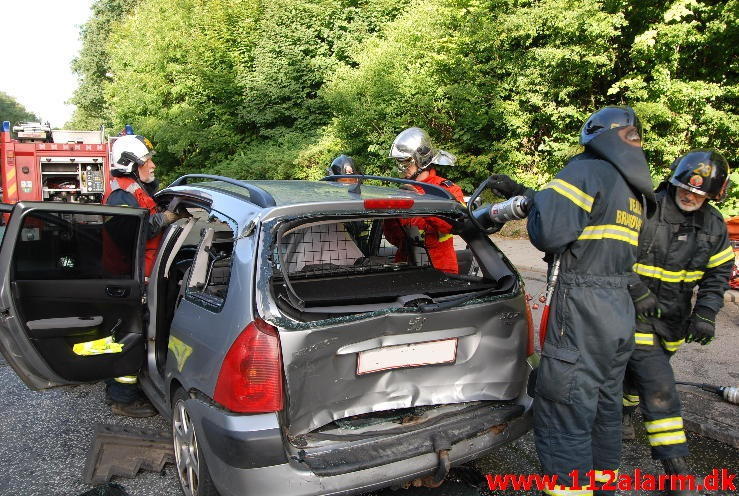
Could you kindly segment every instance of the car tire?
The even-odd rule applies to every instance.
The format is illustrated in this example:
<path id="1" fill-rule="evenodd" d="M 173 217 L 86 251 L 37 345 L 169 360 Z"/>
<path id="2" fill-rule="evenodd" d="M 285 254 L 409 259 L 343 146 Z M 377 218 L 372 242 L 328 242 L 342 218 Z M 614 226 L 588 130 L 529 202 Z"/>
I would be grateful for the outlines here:
<path id="1" fill-rule="evenodd" d="M 181 488 L 185 496 L 219 496 L 211 478 L 201 449 L 198 440 L 195 428 L 185 402 L 188 398 L 187 392 L 180 389 L 174 395 L 172 407 L 172 422 L 173 446 L 177 473 Z"/>

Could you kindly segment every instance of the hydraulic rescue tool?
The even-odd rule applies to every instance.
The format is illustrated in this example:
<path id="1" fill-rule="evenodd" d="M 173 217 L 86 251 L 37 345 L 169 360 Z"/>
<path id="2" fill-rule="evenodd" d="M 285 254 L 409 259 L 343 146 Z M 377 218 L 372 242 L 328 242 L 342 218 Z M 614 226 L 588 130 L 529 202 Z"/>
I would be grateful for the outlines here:
<path id="1" fill-rule="evenodd" d="M 479 229 L 488 234 L 498 232 L 506 222 L 513 220 L 519 220 L 527 217 L 530 207 L 530 199 L 525 196 L 514 196 L 505 201 L 491 205 L 486 204 L 473 211 L 472 206 L 476 200 L 488 185 L 487 179 L 477 187 L 467 203 L 468 213 L 473 223 Z M 559 255 L 555 255 L 549 268 L 546 296 L 544 301 L 545 305 L 542 314 L 539 331 L 540 346 L 543 347 L 550 310 L 551 303 L 559 274 L 559 268 L 560 262 Z"/>
<path id="2" fill-rule="evenodd" d="M 560 263 L 560 259 L 559 255 L 555 255 L 549 274 L 546 290 L 546 294 L 545 305 L 542 314 L 539 331 L 540 348 L 543 349 L 544 343 L 546 336 L 551 303 L 559 274 Z"/>
<path id="3" fill-rule="evenodd" d="M 721 386 L 717 386 L 703 383 L 699 383 L 680 381 L 675 381 L 676 384 L 687 385 L 699 388 L 703 390 L 717 394 L 722 397 L 726 401 L 735 404 L 739 404 L 739 387 Z"/>
<path id="4" fill-rule="evenodd" d="M 469 216 L 474 225 L 483 232 L 487 234 L 492 234 L 499 231 L 507 221 L 525 219 L 530 207 L 530 202 L 528 198 L 524 196 L 514 196 L 502 202 L 496 203 L 492 205 L 485 204 L 474 210 L 472 208 L 476 201 L 488 185 L 488 179 L 480 184 L 470 197 L 467 203 L 467 208 Z"/>

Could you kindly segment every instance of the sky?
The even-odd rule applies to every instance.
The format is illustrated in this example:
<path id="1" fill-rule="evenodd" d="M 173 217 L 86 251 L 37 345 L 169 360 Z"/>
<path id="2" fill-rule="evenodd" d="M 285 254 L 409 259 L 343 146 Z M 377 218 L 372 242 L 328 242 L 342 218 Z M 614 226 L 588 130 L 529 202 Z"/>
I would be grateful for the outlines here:
<path id="1" fill-rule="evenodd" d="M 53 127 L 62 127 L 71 117 L 75 106 L 65 104 L 72 96 L 77 84 L 77 79 L 70 68 L 71 60 L 78 55 L 81 44 L 79 39 L 80 27 L 90 18 L 90 8 L 94 0 L 35 0 L 31 2 L 20 0 L 0 0 L 0 38 L 2 42 L 0 73 L 0 90 L 14 98 L 28 110 L 40 116 L 44 122 L 49 121 Z"/>

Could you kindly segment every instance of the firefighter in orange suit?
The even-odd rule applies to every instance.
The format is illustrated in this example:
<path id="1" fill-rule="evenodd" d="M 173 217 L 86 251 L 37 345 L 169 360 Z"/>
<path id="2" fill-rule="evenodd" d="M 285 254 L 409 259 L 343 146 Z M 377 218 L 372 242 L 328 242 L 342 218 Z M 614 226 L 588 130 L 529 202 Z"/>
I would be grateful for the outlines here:
<path id="1" fill-rule="evenodd" d="M 413 217 L 393 222 L 389 221 L 384 224 L 383 229 L 386 238 L 397 247 L 396 261 L 406 261 L 409 254 L 408 241 L 421 241 L 434 268 L 447 273 L 458 273 L 458 264 L 451 231 L 452 225 L 439 217 Z M 437 174 L 436 166 L 454 164 L 455 156 L 445 151 L 437 151 L 432 147 L 429 135 L 423 129 L 412 127 L 401 132 L 393 142 L 389 156 L 397 161 L 399 171 L 404 178 L 439 186 L 450 192 L 458 201 L 463 202 L 463 193 L 460 187 L 451 181 Z M 419 193 L 424 194 L 422 187 L 412 186 Z"/>

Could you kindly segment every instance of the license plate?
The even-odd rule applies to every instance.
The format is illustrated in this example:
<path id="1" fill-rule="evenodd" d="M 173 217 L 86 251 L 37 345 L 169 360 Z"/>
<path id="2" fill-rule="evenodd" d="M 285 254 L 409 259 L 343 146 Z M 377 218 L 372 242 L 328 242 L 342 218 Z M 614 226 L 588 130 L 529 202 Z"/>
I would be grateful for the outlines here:
<path id="1" fill-rule="evenodd" d="M 381 371 L 402 368 L 416 367 L 437 364 L 455 363 L 456 358 L 457 338 L 444 340 L 389 346 L 358 352 L 357 374 L 361 375 Z"/>

